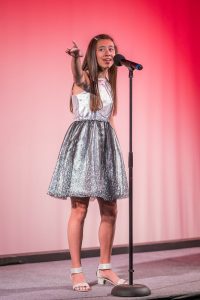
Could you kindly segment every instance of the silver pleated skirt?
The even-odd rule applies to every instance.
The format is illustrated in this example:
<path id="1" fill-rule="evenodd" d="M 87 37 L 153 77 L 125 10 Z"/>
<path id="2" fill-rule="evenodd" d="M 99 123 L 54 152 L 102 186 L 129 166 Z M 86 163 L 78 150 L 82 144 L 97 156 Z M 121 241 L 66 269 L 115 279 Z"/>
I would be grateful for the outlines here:
<path id="1" fill-rule="evenodd" d="M 124 163 L 120 149 L 119 143 L 115 132 L 109 122 L 94 120 L 84 120 L 80 121 L 75 121 L 71 124 L 66 133 L 60 149 L 56 164 L 47 194 L 56 198 L 66 199 L 68 197 L 88 197 L 95 198 L 99 197 L 109 201 L 128 197 L 128 186 Z"/>

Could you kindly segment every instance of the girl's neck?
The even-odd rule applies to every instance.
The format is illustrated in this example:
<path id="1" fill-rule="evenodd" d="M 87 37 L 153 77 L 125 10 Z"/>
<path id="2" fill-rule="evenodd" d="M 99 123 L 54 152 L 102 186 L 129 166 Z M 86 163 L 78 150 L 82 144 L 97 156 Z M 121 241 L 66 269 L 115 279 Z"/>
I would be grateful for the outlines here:
<path id="1" fill-rule="evenodd" d="M 108 71 L 106 70 L 101 72 L 98 74 L 99 79 L 100 78 L 104 78 L 108 79 Z"/>

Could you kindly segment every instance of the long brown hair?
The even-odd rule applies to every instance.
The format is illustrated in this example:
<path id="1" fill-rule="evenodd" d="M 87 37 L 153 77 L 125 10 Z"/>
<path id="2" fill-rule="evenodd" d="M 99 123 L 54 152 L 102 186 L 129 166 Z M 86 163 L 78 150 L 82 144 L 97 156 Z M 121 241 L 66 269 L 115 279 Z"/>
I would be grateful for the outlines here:
<path id="1" fill-rule="evenodd" d="M 97 62 L 96 53 L 96 47 L 98 40 L 105 39 L 111 40 L 114 44 L 115 52 L 116 54 L 118 52 L 117 47 L 112 37 L 106 34 L 101 34 L 92 38 L 88 46 L 85 57 L 83 61 L 82 68 L 83 71 L 87 72 L 90 82 L 90 107 L 91 111 L 96 111 L 101 109 L 103 105 L 100 96 L 98 86 L 98 74 L 101 70 Z M 111 87 L 113 95 L 113 111 L 112 109 L 113 114 L 116 114 L 117 110 L 117 97 L 116 88 L 117 72 L 117 68 L 114 64 L 109 68 L 108 72 L 109 80 Z M 73 109 L 72 98 L 71 96 L 70 103 L 70 111 L 73 112 Z"/>

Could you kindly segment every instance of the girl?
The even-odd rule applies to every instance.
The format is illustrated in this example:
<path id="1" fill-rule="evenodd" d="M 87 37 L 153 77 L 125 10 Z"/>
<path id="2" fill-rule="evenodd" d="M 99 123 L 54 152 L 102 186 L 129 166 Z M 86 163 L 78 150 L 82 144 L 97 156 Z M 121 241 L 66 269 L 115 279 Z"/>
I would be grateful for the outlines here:
<path id="1" fill-rule="evenodd" d="M 99 230 L 100 254 L 100 259 L 97 273 L 98 283 L 103 284 L 107 281 L 114 285 L 122 284 L 126 281 L 121 279 L 112 271 L 110 261 L 115 230 L 115 226 L 117 213 L 117 199 L 128 197 L 128 187 L 124 164 L 116 134 L 109 122 L 111 115 L 116 113 L 116 85 L 117 69 L 113 62 L 113 57 L 117 52 L 117 48 L 111 36 L 105 34 L 101 34 L 94 37 L 90 42 L 82 65 L 80 57 L 82 56 L 79 48 L 74 41 L 71 49 L 67 49 L 66 53 L 72 57 L 71 67 L 74 81 L 70 103 L 70 109 L 74 114 L 74 121 L 70 126 L 63 140 L 55 168 L 48 191 L 49 196 L 65 199 L 71 197 L 71 213 L 68 224 L 68 239 L 71 258 L 71 278 L 73 285 L 73 289 L 77 291 L 87 291 L 91 288 L 86 281 L 81 265 L 80 255 L 83 236 L 83 227 L 90 198 L 96 198 L 98 202 L 100 211 L 101 219 Z"/>

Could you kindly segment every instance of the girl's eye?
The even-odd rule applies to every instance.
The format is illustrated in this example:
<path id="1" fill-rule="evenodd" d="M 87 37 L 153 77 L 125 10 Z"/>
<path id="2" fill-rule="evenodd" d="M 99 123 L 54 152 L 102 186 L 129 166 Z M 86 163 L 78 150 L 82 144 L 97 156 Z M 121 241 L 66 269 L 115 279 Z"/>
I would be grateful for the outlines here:
<path id="1" fill-rule="evenodd" d="M 98 48 L 98 51 L 105 51 L 105 49 L 103 48 Z"/>
<path id="2" fill-rule="evenodd" d="M 106 48 L 99 48 L 98 51 L 103 52 L 107 51 L 106 50 Z M 115 49 L 113 48 L 108 48 L 108 51 L 111 52 L 115 51 Z"/>

